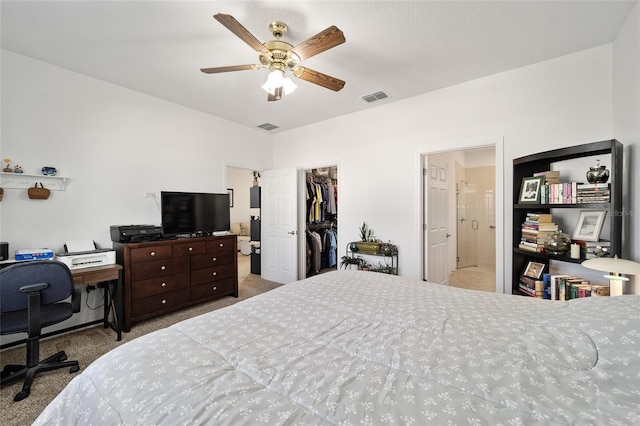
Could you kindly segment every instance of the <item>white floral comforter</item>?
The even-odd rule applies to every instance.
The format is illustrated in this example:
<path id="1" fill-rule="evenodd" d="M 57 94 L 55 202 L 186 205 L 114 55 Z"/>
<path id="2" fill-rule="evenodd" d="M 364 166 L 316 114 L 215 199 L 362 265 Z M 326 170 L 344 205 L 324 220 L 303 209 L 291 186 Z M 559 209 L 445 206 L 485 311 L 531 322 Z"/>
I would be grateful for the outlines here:
<path id="1" fill-rule="evenodd" d="M 300 281 L 137 339 L 111 351 L 85 369 L 42 413 L 34 424 L 155 425 L 223 424 L 230 425 L 360 425 L 515 425 L 562 424 L 627 425 L 640 423 L 640 296 L 596 297 L 566 302 L 552 302 L 516 296 L 462 290 L 370 272 L 338 271 Z"/>

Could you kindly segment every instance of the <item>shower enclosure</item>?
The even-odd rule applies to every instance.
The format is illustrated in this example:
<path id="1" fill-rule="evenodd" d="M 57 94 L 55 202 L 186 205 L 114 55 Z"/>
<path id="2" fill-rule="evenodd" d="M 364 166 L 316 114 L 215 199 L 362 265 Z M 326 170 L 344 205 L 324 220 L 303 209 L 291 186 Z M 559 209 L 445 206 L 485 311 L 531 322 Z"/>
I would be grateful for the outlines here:
<path id="1" fill-rule="evenodd" d="M 477 186 L 462 180 L 456 183 L 457 223 L 457 268 L 463 268 L 473 266 L 478 266 L 478 248 L 479 214 L 477 202 Z"/>

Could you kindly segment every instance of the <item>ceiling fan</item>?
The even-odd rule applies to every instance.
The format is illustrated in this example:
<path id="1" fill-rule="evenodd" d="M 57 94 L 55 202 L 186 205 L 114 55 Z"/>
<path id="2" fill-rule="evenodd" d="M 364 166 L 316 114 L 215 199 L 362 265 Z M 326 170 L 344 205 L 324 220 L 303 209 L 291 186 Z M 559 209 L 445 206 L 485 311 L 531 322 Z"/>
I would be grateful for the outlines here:
<path id="1" fill-rule="evenodd" d="M 266 68 L 271 71 L 267 81 L 262 87 L 268 92 L 268 101 L 275 101 L 294 90 L 296 86 L 286 75 L 287 71 L 291 71 L 295 77 L 318 85 L 334 91 L 340 91 L 344 86 L 346 82 L 306 67 L 297 65 L 302 61 L 325 51 L 345 42 L 345 38 L 342 31 L 335 26 L 331 26 L 312 37 L 294 46 L 280 39 L 287 31 L 287 25 L 282 22 L 276 21 L 270 24 L 269 29 L 276 39 L 262 43 L 231 15 L 217 13 L 214 18 L 256 51 L 259 55 L 259 64 L 253 64 L 206 68 L 202 68 L 201 72 L 208 74 Z"/>

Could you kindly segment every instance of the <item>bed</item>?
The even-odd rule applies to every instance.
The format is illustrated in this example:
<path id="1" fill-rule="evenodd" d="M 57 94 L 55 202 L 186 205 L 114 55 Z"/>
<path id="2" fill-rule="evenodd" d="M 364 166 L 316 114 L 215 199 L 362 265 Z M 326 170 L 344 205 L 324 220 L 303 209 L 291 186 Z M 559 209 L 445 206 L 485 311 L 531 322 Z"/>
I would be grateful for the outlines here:
<path id="1" fill-rule="evenodd" d="M 34 424 L 184 425 L 199 424 L 256 425 L 382 425 L 528 425 L 569 424 L 624 425 L 640 424 L 640 296 L 596 297 L 559 302 L 452 288 L 373 272 L 335 271 L 286 285 L 269 292 L 140 337 L 102 356 L 74 378 L 41 414 Z"/>

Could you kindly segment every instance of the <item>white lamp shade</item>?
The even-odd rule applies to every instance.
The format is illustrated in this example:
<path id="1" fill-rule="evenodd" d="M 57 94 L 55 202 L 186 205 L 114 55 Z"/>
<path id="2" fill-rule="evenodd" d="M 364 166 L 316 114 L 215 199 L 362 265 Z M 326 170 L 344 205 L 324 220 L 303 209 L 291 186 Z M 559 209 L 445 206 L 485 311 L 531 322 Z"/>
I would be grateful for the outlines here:
<path id="1" fill-rule="evenodd" d="M 601 258 L 596 258 L 585 260 L 581 265 L 588 268 L 601 271 L 635 275 L 640 275 L 640 263 L 629 260 L 617 258 L 617 257 L 612 258 L 606 257 L 599 257 Z"/>

